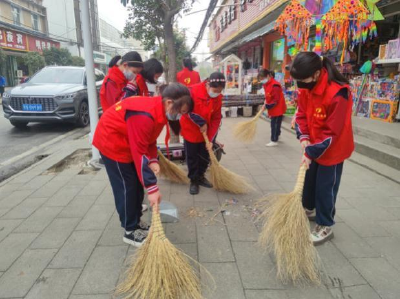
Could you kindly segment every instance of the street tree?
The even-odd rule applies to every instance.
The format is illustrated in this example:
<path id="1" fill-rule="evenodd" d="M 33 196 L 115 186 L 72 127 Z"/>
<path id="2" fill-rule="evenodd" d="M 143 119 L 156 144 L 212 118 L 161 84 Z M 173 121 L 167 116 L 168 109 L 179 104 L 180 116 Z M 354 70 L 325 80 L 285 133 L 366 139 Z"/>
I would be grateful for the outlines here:
<path id="1" fill-rule="evenodd" d="M 24 57 L 24 62 L 27 66 L 29 71 L 29 76 L 31 76 L 41 69 L 45 66 L 45 60 L 42 55 L 41 55 L 37 52 L 28 52 Z"/>
<path id="2" fill-rule="evenodd" d="M 45 61 L 47 65 L 52 65 L 65 66 L 72 65 L 72 56 L 68 49 L 52 47 L 53 48 L 43 50 L 43 54 Z"/>
<path id="3" fill-rule="evenodd" d="M 76 56 L 72 56 L 71 61 L 72 61 L 71 65 L 74 66 L 85 66 L 85 61 L 82 57 Z"/>
<path id="4" fill-rule="evenodd" d="M 160 47 L 160 51 L 164 51 L 164 58 L 168 71 L 167 79 L 170 83 L 176 80 L 177 66 L 176 52 L 174 38 L 174 26 L 175 20 L 179 13 L 188 11 L 194 2 L 194 0 L 120 0 L 125 7 L 130 3 L 131 5 L 130 9 L 131 13 L 125 29 L 125 35 L 131 36 L 141 41 L 146 49 L 152 49 L 158 43 Z"/>

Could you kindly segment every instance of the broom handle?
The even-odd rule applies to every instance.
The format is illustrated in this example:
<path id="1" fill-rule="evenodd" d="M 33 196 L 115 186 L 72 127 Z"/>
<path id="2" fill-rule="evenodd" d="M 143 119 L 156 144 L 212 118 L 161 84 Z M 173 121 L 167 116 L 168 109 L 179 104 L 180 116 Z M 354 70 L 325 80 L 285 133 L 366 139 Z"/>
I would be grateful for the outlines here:
<path id="1" fill-rule="evenodd" d="M 298 173 L 297 181 L 295 187 L 295 192 L 297 192 L 302 194 L 303 193 L 305 178 L 307 169 L 305 165 L 303 163 L 303 166 L 302 164 Z"/>
<path id="2" fill-rule="evenodd" d="M 206 132 L 204 132 L 202 133 L 206 144 L 207 145 L 211 144 L 210 143 L 210 141 L 209 140 Z"/>

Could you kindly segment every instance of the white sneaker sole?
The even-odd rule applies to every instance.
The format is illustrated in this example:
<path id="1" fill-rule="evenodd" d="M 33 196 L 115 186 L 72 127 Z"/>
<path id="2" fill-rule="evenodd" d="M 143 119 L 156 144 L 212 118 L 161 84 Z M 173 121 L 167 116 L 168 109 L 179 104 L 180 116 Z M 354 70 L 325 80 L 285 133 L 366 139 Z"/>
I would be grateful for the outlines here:
<path id="1" fill-rule="evenodd" d="M 274 147 L 278 146 L 278 144 L 266 144 L 266 147 Z"/>
<path id="2" fill-rule="evenodd" d="M 123 237 L 123 242 L 124 242 L 137 248 L 139 248 L 143 245 L 146 240 L 146 239 L 142 242 L 136 242 L 129 239 L 125 237 Z"/>
<path id="3" fill-rule="evenodd" d="M 314 247 L 315 246 L 322 245 L 324 243 L 332 239 L 333 239 L 334 235 L 333 231 L 332 233 L 325 238 L 320 240 L 316 241 L 313 240 Z"/>

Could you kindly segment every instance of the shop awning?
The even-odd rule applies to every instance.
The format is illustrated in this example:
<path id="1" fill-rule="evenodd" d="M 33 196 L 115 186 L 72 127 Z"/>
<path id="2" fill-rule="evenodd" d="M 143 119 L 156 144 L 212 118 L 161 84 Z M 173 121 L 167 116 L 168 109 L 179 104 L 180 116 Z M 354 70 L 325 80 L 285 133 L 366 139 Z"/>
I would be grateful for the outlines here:
<path id="1" fill-rule="evenodd" d="M 239 41 L 239 44 L 242 44 L 253 40 L 274 30 L 275 25 L 275 21 L 272 22 L 264 26 L 250 34 L 243 38 Z"/>

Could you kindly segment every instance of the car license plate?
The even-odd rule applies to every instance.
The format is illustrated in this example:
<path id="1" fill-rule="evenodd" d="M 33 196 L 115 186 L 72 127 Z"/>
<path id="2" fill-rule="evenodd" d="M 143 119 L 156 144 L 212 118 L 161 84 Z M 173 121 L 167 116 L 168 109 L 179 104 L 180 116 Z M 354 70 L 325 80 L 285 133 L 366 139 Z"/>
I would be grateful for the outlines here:
<path id="1" fill-rule="evenodd" d="M 23 111 L 40 111 L 44 110 L 42 108 L 42 104 L 22 104 L 22 107 Z"/>

